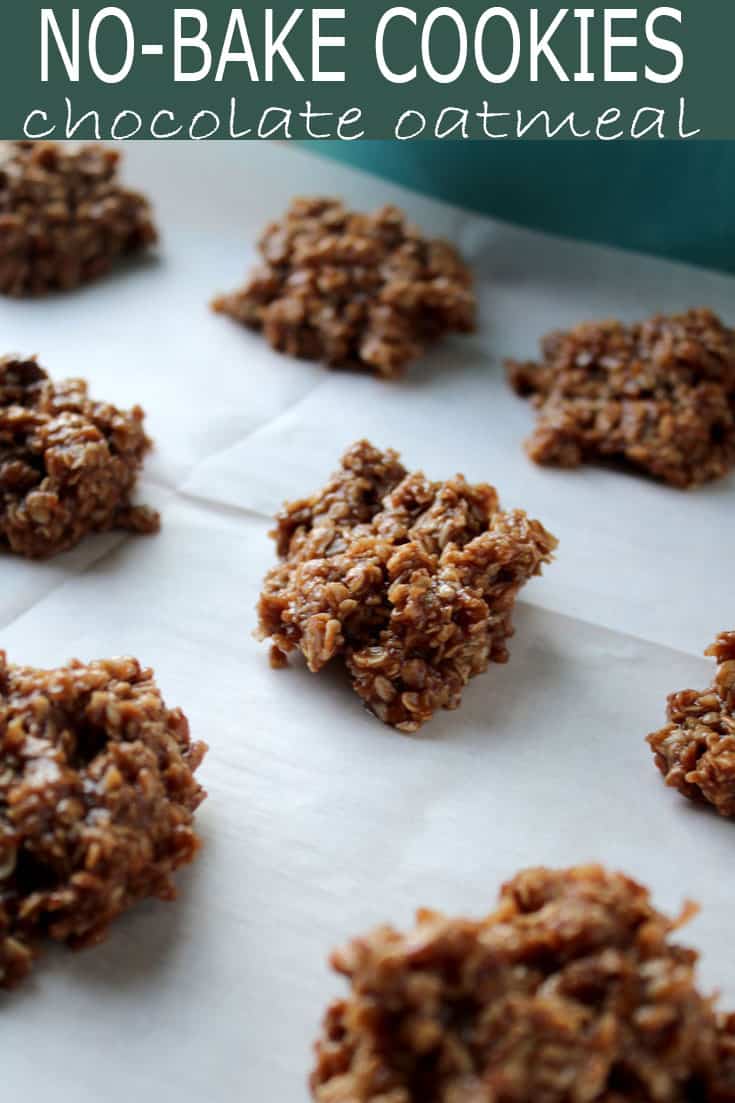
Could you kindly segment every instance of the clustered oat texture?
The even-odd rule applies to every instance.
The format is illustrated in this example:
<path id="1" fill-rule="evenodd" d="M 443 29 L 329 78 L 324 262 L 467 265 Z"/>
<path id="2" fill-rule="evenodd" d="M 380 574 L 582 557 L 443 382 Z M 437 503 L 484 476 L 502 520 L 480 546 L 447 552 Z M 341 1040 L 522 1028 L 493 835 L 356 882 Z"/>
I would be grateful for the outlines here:
<path id="1" fill-rule="evenodd" d="M 103 940 L 110 922 L 139 899 L 150 896 L 171 900 L 175 894 L 171 873 L 192 859 L 200 843 L 192 827 L 193 813 L 205 795 L 193 775 L 207 748 L 190 740 L 187 720 L 180 710 L 167 710 L 150 671 L 128 658 L 82 664 L 76 661 L 52 671 L 10 665 L 0 651 L 0 985 L 11 986 L 26 974 L 39 941 L 47 937 L 81 948 Z"/>
<path id="2" fill-rule="evenodd" d="M 344 660 L 356 692 L 381 721 L 413 733 L 440 708 L 456 709 L 469 678 L 486 670 L 490 662 L 506 662 L 513 608 L 519 589 L 549 561 L 557 540 L 522 511 L 501 512 L 496 491 L 489 484 L 470 485 L 461 474 L 445 482 L 431 482 L 421 473 L 407 474 L 394 450 L 382 452 L 363 440 L 346 451 L 339 469 L 321 492 L 285 506 L 274 534 L 281 562 L 267 574 L 259 605 L 260 637 L 274 640 L 273 665 L 283 665 L 285 653 L 300 647 L 312 672 L 317 672 L 338 655 Z"/>
<path id="3" fill-rule="evenodd" d="M 144 197 L 121 186 L 117 177 L 119 153 L 96 145 L 66 146 L 50 142 L 0 142 L 0 292 L 13 296 L 39 296 L 54 290 L 67 290 L 96 279 L 108 271 L 118 257 L 141 250 L 156 241 L 157 236 L 148 202 Z"/>
<path id="4" fill-rule="evenodd" d="M 696 953 L 672 942 L 670 935 L 677 925 L 653 908 L 647 890 L 627 877 L 594 866 L 555 871 L 540 868 L 524 871 L 503 887 L 497 911 L 480 921 L 419 911 L 415 928 L 406 935 L 384 926 L 332 955 L 332 966 L 349 980 L 350 992 L 328 1008 L 310 1082 L 316 1103 L 703 1103 L 735 1101 L 732 1023 L 716 1017 L 711 1000 L 701 997 L 695 985 Z"/>
<path id="5" fill-rule="evenodd" d="M 680 489 L 725 475 L 735 464 L 735 330 L 729 329 L 709 310 L 701 309 L 669 317 L 661 316 L 627 327 L 616 321 L 583 324 L 570 331 L 552 333 L 542 341 L 542 360 L 538 363 L 508 362 L 509 379 L 519 394 L 532 396 L 539 415 L 535 430 L 527 444 L 527 452 L 535 462 L 573 468 L 588 460 L 607 458 L 624 462 Z"/>
<path id="6" fill-rule="evenodd" d="M 262 332 L 274 348 L 298 357 L 323 361 L 332 366 L 363 367 L 385 377 L 396 376 L 430 344 L 450 332 L 469 332 L 474 328 L 475 306 L 471 273 L 453 246 L 441 240 L 428 240 L 407 223 L 401 211 L 389 205 L 370 215 L 350 212 L 337 199 L 295 199 L 282 221 L 269 224 L 259 242 L 262 261 L 242 290 L 215 300 L 214 309 Z"/>
<path id="7" fill-rule="evenodd" d="M 714 657 L 718 665 L 712 685 L 706 691 L 685 690 L 669 695 L 666 726 L 648 736 L 648 741 L 654 752 L 656 762 L 668 785 L 679 790 L 692 800 L 710 802 L 722 816 L 735 817 L 735 631 L 722 632 L 704 654 Z"/>
<path id="8" fill-rule="evenodd" d="M 159 515 L 145 507 L 133 507 L 130 500 L 145 453 L 152 446 L 143 429 L 144 412 L 137 406 L 127 412 L 89 398 L 85 381 L 74 379 L 54 384 L 35 360 L 0 359 L 0 541 L 15 553 L 32 558 L 48 557 L 72 547 L 87 534 L 117 527 L 150 534 L 159 528 Z"/>

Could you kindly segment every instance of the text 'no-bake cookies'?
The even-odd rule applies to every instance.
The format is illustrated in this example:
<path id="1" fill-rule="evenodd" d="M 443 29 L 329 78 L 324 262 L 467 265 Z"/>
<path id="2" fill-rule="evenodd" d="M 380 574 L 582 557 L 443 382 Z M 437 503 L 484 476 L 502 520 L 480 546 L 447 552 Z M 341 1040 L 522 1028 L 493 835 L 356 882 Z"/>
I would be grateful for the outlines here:
<path id="1" fill-rule="evenodd" d="M 46 558 L 74 546 L 87 533 L 119 528 L 144 533 L 158 531 L 159 515 L 148 508 L 131 505 L 131 498 L 144 456 L 152 445 L 143 428 L 144 413 L 138 406 L 127 412 L 89 398 L 86 383 L 78 378 L 54 384 L 35 360 L 0 359 L 0 545 L 29 558 Z"/>
<path id="2" fill-rule="evenodd" d="M 567 332 L 552 333 L 542 341 L 542 360 L 537 363 L 508 362 L 509 381 L 521 395 L 532 397 L 539 419 L 526 449 L 536 463 L 572 468 L 586 461 L 605 458 L 622 461 L 676 487 L 684 488 L 723 476 L 735 466 L 735 330 L 726 327 L 711 311 L 703 309 L 668 317 L 659 315 L 646 322 L 627 326 L 615 321 L 583 324 Z"/>
<path id="3" fill-rule="evenodd" d="M 350 212 L 337 199 L 295 199 L 282 221 L 268 225 L 259 243 L 262 261 L 242 290 L 215 300 L 214 309 L 262 332 L 273 348 L 298 357 L 323 361 L 332 366 L 363 367 L 387 378 L 396 375 L 436 340 L 451 332 L 467 333 L 474 328 L 475 303 L 470 272 L 451 243 L 423 238 L 395 207 L 386 206 L 372 215 Z"/>
<path id="4" fill-rule="evenodd" d="M 722 632 L 704 654 L 714 657 L 718 665 L 711 688 L 703 691 L 685 690 L 669 695 L 667 712 L 668 722 L 664 728 L 648 736 L 648 741 L 655 754 L 656 763 L 670 786 L 678 789 L 690 799 L 710 802 L 722 816 L 735 817 L 735 631 Z"/>
<path id="5" fill-rule="evenodd" d="M 47 937 L 77 948 L 95 944 L 105 937 L 109 923 L 137 900 L 150 896 L 171 900 L 175 894 L 171 873 L 194 857 L 200 843 L 192 827 L 193 814 L 205 795 L 193 775 L 207 750 L 205 744 L 191 741 L 184 713 L 166 708 L 151 672 L 129 658 L 83 664 L 76 661 L 53 671 L 10 665 L 0 651 L 0 985 L 11 986 L 28 972 L 36 946 Z"/>
<path id="6" fill-rule="evenodd" d="M 69 146 L 48 142 L 4 142 L 0 144 L 0 292 L 13 296 L 39 296 L 54 290 L 68 290 L 103 276 L 120 256 L 140 251 L 157 240 L 157 235 L 147 199 L 123 187 L 118 180 L 119 152 L 96 145 Z"/>
<path id="7" fill-rule="evenodd" d="M 593 866 L 564 870 L 530 869 L 518 875 L 502 889 L 498 910 L 485 919 L 448 918 L 429 911 L 418 912 L 416 927 L 405 935 L 388 926 L 356 939 L 332 956 L 333 967 L 347 978 L 351 992 L 328 1008 L 310 1081 L 315 1103 L 732 1103 L 735 1097 L 732 1021 L 715 1016 L 711 999 L 701 996 L 695 985 L 696 952 L 672 942 L 671 935 L 682 920 L 673 922 L 653 908 L 647 890 L 628 878 Z"/>
<path id="8" fill-rule="evenodd" d="M 273 638 L 273 663 L 282 665 L 285 654 L 299 647 L 313 673 L 338 656 L 346 665 L 356 692 L 377 717 L 405 732 L 414 732 L 440 708 L 455 709 L 470 678 L 486 670 L 490 662 L 506 662 L 515 599 L 522 586 L 550 560 L 557 541 L 538 523 L 519 510 L 502 512 L 495 489 L 487 484 L 470 485 L 461 474 L 444 482 L 431 482 L 421 473 L 407 474 L 394 450 L 382 452 L 363 440 L 346 451 L 339 469 L 323 490 L 311 497 L 288 504 L 278 517 L 275 538 L 281 563 L 267 574 L 259 605 L 260 638 Z"/>

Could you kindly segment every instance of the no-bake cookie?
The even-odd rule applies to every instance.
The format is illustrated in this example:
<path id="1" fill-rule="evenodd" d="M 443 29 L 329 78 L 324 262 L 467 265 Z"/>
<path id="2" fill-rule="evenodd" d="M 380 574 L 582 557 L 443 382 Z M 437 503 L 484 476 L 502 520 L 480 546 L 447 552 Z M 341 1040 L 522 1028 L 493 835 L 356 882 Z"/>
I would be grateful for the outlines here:
<path id="1" fill-rule="evenodd" d="M 466 683 L 493 663 L 508 660 L 507 641 L 512 634 L 512 614 L 518 590 L 550 560 L 557 540 L 521 510 L 501 512 L 496 490 L 487 484 L 470 485 L 461 474 L 444 482 L 431 482 L 421 473 L 407 474 L 394 450 L 382 452 L 363 440 L 346 451 L 340 468 L 320 493 L 286 505 L 279 517 L 274 535 L 281 563 L 267 574 L 259 605 L 259 638 L 273 638 L 273 664 L 283 666 L 285 654 L 299 647 L 313 673 L 338 656 L 345 663 L 355 690 L 377 717 L 405 732 L 414 732 L 440 708 L 457 708 Z"/>
<path id="2" fill-rule="evenodd" d="M 192 859 L 200 844 L 192 825 L 194 812 L 205 795 L 193 775 L 206 750 L 205 744 L 191 741 L 186 718 L 180 710 L 166 708 L 151 672 L 129 658 L 83 664 L 76 661 L 53 671 L 11 665 L 0 651 L 0 985 L 10 986 L 26 975 L 39 942 L 48 937 L 77 948 L 95 944 L 105 937 L 110 922 L 139 899 L 150 896 L 171 900 L 175 894 L 171 873 Z"/>
<path id="3" fill-rule="evenodd" d="M 332 966 L 349 980 L 350 994 L 329 1006 L 310 1086 L 316 1103 L 699 1103 L 734 1100 L 731 1024 L 716 1019 L 711 1000 L 700 995 L 695 985 L 696 952 L 674 943 L 670 936 L 682 920 L 672 922 L 652 906 L 647 890 L 628 878 L 595 866 L 553 871 L 541 868 L 524 871 L 503 887 L 498 909 L 486 919 L 449 918 L 429 911 L 419 911 L 415 928 L 406 934 L 386 926 L 355 940 L 332 956 Z"/>
<path id="4" fill-rule="evenodd" d="M 118 178 L 119 152 L 96 145 L 69 146 L 48 142 L 0 142 L 0 292 L 13 296 L 38 296 L 53 290 L 67 290 L 96 279 L 108 271 L 118 257 L 141 250 L 156 241 L 157 236 L 147 199 L 121 186 Z"/>
<path id="5" fill-rule="evenodd" d="M 542 342 L 542 360 L 537 363 L 508 362 L 509 380 L 520 395 L 531 396 L 538 411 L 538 423 L 526 449 L 535 462 L 573 468 L 588 460 L 607 458 L 624 462 L 678 488 L 690 487 L 724 475 L 735 465 L 735 330 L 726 327 L 710 310 L 701 309 L 669 317 L 661 316 L 627 327 L 616 321 L 583 324 L 569 331 L 549 334 Z"/>
<path id="6" fill-rule="evenodd" d="M 655 760 L 668 785 L 694 800 L 710 802 L 722 816 L 735 817 L 735 631 L 722 632 L 704 654 L 714 657 L 718 665 L 712 685 L 706 691 L 685 690 L 669 695 L 666 727 L 647 736 L 655 755 Z"/>
<path id="7" fill-rule="evenodd" d="M 259 242 L 262 262 L 241 290 L 214 300 L 214 309 L 262 332 L 274 348 L 298 357 L 323 361 L 332 366 L 358 366 L 386 377 L 396 376 L 431 343 L 451 332 L 467 333 L 474 328 L 475 306 L 471 274 L 454 247 L 445 241 L 424 239 L 397 208 L 388 206 L 370 215 L 348 211 L 338 199 L 296 199 L 282 220 L 268 225 Z"/>
<path id="8" fill-rule="evenodd" d="M 87 533 L 119 528 L 148 533 L 159 529 L 159 516 L 149 508 L 132 506 L 130 500 L 144 456 L 151 444 L 143 429 L 143 411 L 137 406 L 127 412 L 89 398 L 86 383 L 78 378 L 54 384 L 34 359 L 0 358 L 0 544 L 23 556 L 42 559 L 72 547 Z"/>

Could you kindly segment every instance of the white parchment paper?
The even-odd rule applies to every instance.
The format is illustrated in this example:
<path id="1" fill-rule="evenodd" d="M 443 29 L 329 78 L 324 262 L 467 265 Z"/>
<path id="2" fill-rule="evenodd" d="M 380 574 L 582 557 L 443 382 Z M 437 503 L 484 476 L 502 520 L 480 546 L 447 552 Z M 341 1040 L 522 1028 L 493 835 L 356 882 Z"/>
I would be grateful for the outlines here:
<path id="1" fill-rule="evenodd" d="M 38 354 L 54 376 L 83 375 L 102 399 L 145 406 L 158 449 L 147 465 L 140 496 L 163 509 L 163 530 L 156 538 L 101 536 L 48 565 L 0 558 L 0 644 L 14 661 L 45 665 L 130 652 L 154 667 L 168 703 L 186 709 L 194 734 L 212 746 L 200 774 L 210 794 L 198 817 L 206 848 L 195 865 L 180 875 L 178 904 L 146 903 L 117 923 L 105 945 L 82 955 L 50 950 L 25 986 L 0 1001 L 1 1098 L 71 1103 L 305 1101 L 311 1046 L 324 1005 L 339 987 L 324 963 L 330 947 L 384 919 L 406 926 L 418 904 L 479 915 L 491 908 L 500 882 L 522 866 L 600 860 L 649 882 L 664 909 L 695 897 L 704 908 L 685 936 L 702 950 L 701 982 L 735 1003 L 729 876 L 734 827 L 663 789 L 643 738 L 662 722 L 667 692 L 708 683 L 713 667 L 700 654 L 720 629 L 735 627 L 735 478 L 686 494 L 603 469 L 557 472 L 531 466 L 520 448 L 533 414 L 504 384 L 501 357 L 531 355 L 545 330 L 599 316 L 637 317 L 706 303 L 734 322 L 735 279 L 508 228 L 281 146 L 149 144 L 127 146 L 126 177 L 153 197 L 163 235 L 158 256 L 79 293 L 39 302 L 0 302 L 3 349 Z M 526 507 L 561 538 L 557 562 L 523 592 L 510 664 L 472 682 L 460 711 L 437 716 L 418 738 L 400 737 L 367 715 L 339 675 L 269 670 L 266 648 L 250 639 L 260 581 L 272 560 L 268 520 L 281 501 L 320 487 L 346 445 L 362 435 L 400 450 L 408 467 L 440 478 L 458 472 L 497 484 L 505 505 Z M 360 208 L 395 200 L 430 231 L 457 239 L 478 273 L 482 325 L 476 337 L 446 342 L 395 385 L 290 360 L 271 352 L 259 338 L 208 311 L 210 297 L 241 282 L 259 229 L 298 193 L 341 194 Z"/>

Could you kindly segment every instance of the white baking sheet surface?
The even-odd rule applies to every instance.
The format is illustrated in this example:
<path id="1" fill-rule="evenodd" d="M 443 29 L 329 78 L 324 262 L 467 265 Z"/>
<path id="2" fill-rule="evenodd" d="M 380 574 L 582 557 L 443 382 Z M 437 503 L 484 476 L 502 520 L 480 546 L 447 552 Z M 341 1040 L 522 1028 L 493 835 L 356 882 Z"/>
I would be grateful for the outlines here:
<path id="1" fill-rule="evenodd" d="M 148 144 L 127 146 L 126 177 L 153 197 L 163 235 L 158 256 L 78 293 L 41 302 L 0 302 L 2 349 L 38 354 L 53 376 L 84 375 L 99 398 L 144 406 L 158 448 L 147 464 L 140 497 L 161 506 L 164 526 L 158 537 L 100 536 L 49 565 L 0 558 L 0 644 L 14 661 L 43 665 L 129 653 L 154 667 L 168 704 L 181 706 L 211 750 L 200 772 L 209 795 L 198 816 L 206 847 L 195 865 L 180 875 L 178 904 L 146 903 L 117 923 L 105 945 L 86 954 L 48 951 L 25 986 L 0 1001 L 1 1098 L 66 1103 L 305 1101 L 311 1047 L 326 1000 L 340 987 L 324 963 L 332 945 L 385 919 L 406 926 L 416 905 L 481 915 L 492 906 L 500 882 L 522 866 L 600 860 L 649 882 L 661 907 L 674 910 L 688 896 L 704 906 L 685 936 L 702 950 L 701 982 L 735 1005 L 730 867 L 735 828 L 663 788 L 643 739 L 662 720 L 668 691 L 707 684 L 713 668 L 700 654 L 720 629 L 735 627 L 735 478 L 686 494 L 625 474 L 589 468 L 572 473 L 534 468 L 520 449 L 533 412 L 504 385 L 501 358 L 531 355 L 545 330 L 611 314 L 628 319 L 705 303 L 735 322 L 735 279 L 666 263 L 561 241 L 470 215 L 292 149 L 271 145 Z M 504 504 L 527 508 L 561 538 L 557 562 L 523 591 L 510 663 L 472 682 L 459 712 L 439 714 L 418 738 L 401 737 L 365 714 L 341 677 L 269 669 L 267 649 L 250 637 L 260 580 L 274 557 L 266 532 L 277 505 L 321 486 L 346 445 L 361 436 L 400 450 L 408 467 L 441 478 L 457 472 L 498 485 Z M 364 209 L 395 200 L 429 231 L 456 239 L 474 265 L 479 283 L 481 332 L 445 343 L 395 384 L 288 360 L 270 351 L 260 339 L 207 310 L 212 294 L 236 286 L 252 261 L 258 230 L 297 193 L 338 194 Z"/>

